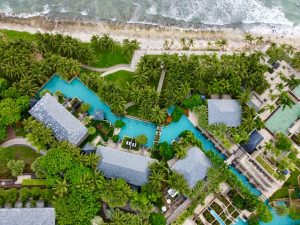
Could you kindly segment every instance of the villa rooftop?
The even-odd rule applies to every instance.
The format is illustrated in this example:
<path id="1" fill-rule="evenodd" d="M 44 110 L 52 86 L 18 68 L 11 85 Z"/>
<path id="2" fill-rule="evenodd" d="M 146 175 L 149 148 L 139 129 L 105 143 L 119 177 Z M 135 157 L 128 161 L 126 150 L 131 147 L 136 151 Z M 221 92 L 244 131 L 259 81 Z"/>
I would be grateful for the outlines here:
<path id="1" fill-rule="evenodd" d="M 141 186 L 147 183 L 150 170 L 149 169 L 149 165 L 155 162 L 156 160 L 146 157 L 122 151 L 108 147 L 103 146 L 99 146 L 97 149 L 96 154 L 100 155 L 101 160 L 98 166 L 99 170 L 103 172 L 105 177 L 112 178 L 121 178 L 125 180 L 129 183 L 137 186 Z"/>
<path id="2" fill-rule="evenodd" d="M 176 161 L 174 165 L 171 166 L 171 169 L 177 172 L 182 175 L 183 175 L 187 182 L 190 187 L 191 188 L 195 187 L 198 181 L 202 180 L 206 177 L 208 169 L 212 166 L 211 162 L 210 161 L 202 151 L 197 147 L 193 147 L 188 150 L 187 156 L 183 159 Z"/>
<path id="3" fill-rule="evenodd" d="M 88 133 L 87 128 L 51 95 L 47 92 L 35 105 L 30 109 L 29 113 L 34 117 L 41 122 L 47 127 L 52 129 L 56 138 L 60 141 L 67 140 L 71 143 L 77 146 L 85 139 Z"/>
<path id="4" fill-rule="evenodd" d="M 0 209 L 0 225 L 55 225 L 55 212 L 54 208 L 4 208 Z"/>
<path id="5" fill-rule="evenodd" d="M 241 124 L 242 110 L 241 106 L 239 102 L 239 101 L 231 99 L 209 99 L 208 102 L 208 121 L 210 125 L 213 124 L 224 124 L 228 126 L 229 127 L 236 127 L 240 125 Z"/>

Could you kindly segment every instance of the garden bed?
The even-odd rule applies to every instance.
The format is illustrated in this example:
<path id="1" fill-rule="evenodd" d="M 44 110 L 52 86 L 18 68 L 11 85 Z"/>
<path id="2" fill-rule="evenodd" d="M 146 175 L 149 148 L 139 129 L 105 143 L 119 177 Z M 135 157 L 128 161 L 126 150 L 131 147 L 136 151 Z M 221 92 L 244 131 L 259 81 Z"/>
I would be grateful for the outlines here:
<path id="1" fill-rule="evenodd" d="M 110 126 L 110 123 L 106 121 L 96 121 L 93 125 L 97 130 L 105 142 L 106 142 L 113 136 L 114 128 L 115 127 Z"/>
<path id="2" fill-rule="evenodd" d="M 226 196 L 224 196 L 221 194 L 216 197 L 226 206 L 227 206 L 231 203 L 224 197 Z"/>
<path id="3" fill-rule="evenodd" d="M 212 223 L 215 219 L 213 215 L 207 210 L 206 209 L 203 213 L 203 217 L 208 221 L 206 222 Z"/>
<path id="4" fill-rule="evenodd" d="M 240 214 L 236 211 L 235 211 L 231 214 L 232 216 L 233 217 L 236 219 L 239 215 Z"/>
<path id="5" fill-rule="evenodd" d="M 138 151 L 140 147 L 140 146 L 136 141 L 134 138 L 126 137 L 124 137 L 122 143 L 122 148 L 133 150 Z M 130 146 L 126 144 L 128 142 L 135 143 L 134 147 L 133 145 L 130 145 Z"/>
<path id="6" fill-rule="evenodd" d="M 227 209 L 230 214 L 234 212 L 235 210 L 235 208 L 231 205 L 229 205 Z"/>
<path id="7" fill-rule="evenodd" d="M 223 210 L 220 205 L 215 202 L 213 202 L 210 206 L 217 214 L 221 214 L 223 211 Z"/>

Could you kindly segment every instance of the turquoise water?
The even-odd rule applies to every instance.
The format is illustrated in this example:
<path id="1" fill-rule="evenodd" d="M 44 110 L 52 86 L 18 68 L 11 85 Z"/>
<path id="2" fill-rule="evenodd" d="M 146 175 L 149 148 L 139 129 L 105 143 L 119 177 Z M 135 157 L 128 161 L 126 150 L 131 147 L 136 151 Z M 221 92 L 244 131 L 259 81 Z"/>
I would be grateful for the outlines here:
<path id="1" fill-rule="evenodd" d="M 216 219 L 221 225 L 225 225 L 224 221 L 222 220 L 214 210 L 211 209 L 209 210 L 210 212 Z"/>
<path id="2" fill-rule="evenodd" d="M 42 90 L 47 89 L 53 93 L 59 90 L 67 97 L 72 98 L 77 97 L 90 105 L 89 113 L 92 114 L 98 110 L 103 110 L 108 121 L 114 124 L 118 119 L 122 119 L 126 125 L 121 129 L 120 136 L 121 140 L 125 136 L 135 137 L 142 134 L 146 135 L 148 139 L 146 146 L 152 146 L 154 141 L 156 128 L 154 124 L 141 121 L 124 117 L 120 118 L 113 114 L 108 105 L 103 102 L 96 94 L 87 87 L 78 79 L 74 79 L 69 83 L 65 81 L 58 76 L 53 76 L 51 80 L 44 86 Z"/>
<path id="3" fill-rule="evenodd" d="M 91 105 L 89 113 L 93 114 L 96 110 L 103 110 L 106 116 L 111 123 L 115 123 L 116 120 L 121 119 L 126 123 L 126 126 L 122 128 L 120 136 L 122 138 L 127 135 L 133 137 L 144 133 L 148 138 L 147 146 L 152 146 L 155 136 L 156 127 L 154 124 L 136 120 L 134 119 L 123 117 L 122 118 L 118 117 L 112 113 L 108 105 L 101 101 L 101 99 L 78 79 L 74 79 L 69 83 L 65 81 L 56 75 L 52 77 L 52 79 L 41 89 L 47 89 L 53 93 L 59 90 L 64 93 L 65 96 L 71 98 L 78 97 L 83 101 Z M 175 140 L 182 131 L 189 130 L 202 142 L 203 148 L 206 151 L 211 150 L 223 159 L 227 158 L 215 148 L 212 142 L 208 140 L 202 135 L 200 131 L 196 129 L 185 115 L 178 122 L 169 124 L 169 125 L 163 127 L 160 142 L 164 142 L 165 141 L 169 143 L 173 140 Z M 267 225 L 291 225 L 300 223 L 300 221 L 294 221 L 289 217 L 279 217 L 271 207 L 271 211 L 275 219 Z M 234 167 L 230 167 L 230 169 L 237 177 L 251 192 L 257 196 L 262 194 L 256 189 L 248 182 L 247 178 L 238 172 Z M 239 219 L 236 225 L 243 225 L 248 224 Z M 265 225 L 265 223 L 261 223 L 259 224 Z"/>
<path id="4" fill-rule="evenodd" d="M 293 220 L 288 216 L 279 216 L 273 208 L 269 207 L 271 212 L 273 216 L 273 220 L 272 221 L 268 223 L 260 222 L 260 225 L 296 225 L 300 224 L 300 220 Z M 238 217 L 238 222 L 233 225 L 247 225 L 247 223 L 243 221 L 239 218 Z"/>

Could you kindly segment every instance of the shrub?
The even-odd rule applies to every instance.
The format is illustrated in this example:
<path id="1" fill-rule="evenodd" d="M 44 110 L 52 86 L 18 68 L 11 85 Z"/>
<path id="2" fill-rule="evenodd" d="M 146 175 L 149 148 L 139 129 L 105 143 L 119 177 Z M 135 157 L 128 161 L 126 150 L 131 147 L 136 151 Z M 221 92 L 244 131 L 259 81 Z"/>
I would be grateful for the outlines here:
<path id="1" fill-rule="evenodd" d="M 160 144 L 159 148 L 161 156 L 166 160 L 169 160 L 173 158 L 175 154 L 173 148 L 166 142 L 164 142 Z"/>
<path id="2" fill-rule="evenodd" d="M 178 122 L 181 118 L 181 117 L 184 113 L 184 112 L 181 108 L 177 107 L 176 106 L 172 114 L 172 121 L 174 122 Z"/>
<path id="3" fill-rule="evenodd" d="M 21 189 L 19 193 L 21 202 L 22 202 L 22 207 L 25 207 L 26 202 L 30 199 L 31 195 L 31 190 L 30 192 L 29 188 L 25 187 Z"/>
<path id="4" fill-rule="evenodd" d="M 13 177 L 17 177 L 17 176 L 21 175 L 24 169 L 25 165 L 24 161 L 20 160 L 11 160 L 7 163 L 7 167 L 11 170 L 11 173 Z"/>
<path id="5" fill-rule="evenodd" d="M 120 135 L 115 135 L 112 137 L 112 141 L 115 143 L 117 143 L 118 142 L 120 137 L 118 136 Z"/>
<path id="6" fill-rule="evenodd" d="M 184 100 L 183 103 L 184 107 L 190 109 L 192 109 L 197 106 L 203 105 L 205 102 L 206 101 L 202 100 L 200 95 L 196 94 L 193 95 L 189 97 L 190 98 Z"/>
<path id="7" fill-rule="evenodd" d="M 166 220 L 163 214 L 159 213 L 151 213 L 149 219 L 151 225 L 166 225 Z"/>
<path id="8" fill-rule="evenodd" d="M 117 128 L 121 128 L 125 126 L 126 124 L 121 120 L 117 120 L 115 123 L 115 127 Z"/>
<path id="9" fill-rule="evenodd" d="M 47 89 L 42 90 L 39 94 L 40 98 L 41 98 L 48 93 L 52 94 L 51 93 L 48 89 Z"/>
<path id="10" fill-rule="evenodd" d="M 141 145 L 145 145 L 146 144 L 148 140 L 146 135 L 140 135 L 135 138 L 137 143 Z"/>
<path id="11" fill-rule="evenodd" d="M 33 199 L 35 200 L 39 200 L 39 199 L 41 195 L 41 189 L 37 187 L 35 187 L 31 189 L 31 194 Z"/>
<path id="12" fill-rule="evenodd" d="M 83 103 L 80 107 L 80 112 L 83 113 L 87 112 L 90 108 L 90 105 L 87 103 Z"/>
<path id="13" fill-rule="evenodd" d="M 94 127 L 90 127 L 88 128 L 88 132 L 90 135 L 94 135 L 96 132 L 96 128 Z"/>
<path id="14" fill-rule="evenodd" d="M 18 196 L 18 192 L 16 188 L 11 188 L 11 189 L 4 191 L 4 198 L 6 203 L 11 203 L 12 207 L 14 207 L 16 200 L 17 202 Z"/>
<path id="15" fill-rule="evenodd" d="M 275 136 L 277 136 L 277 139 L 275 145 L 277 149 L 278 147 L 278 149 L 283 151 L 287 150 L 291 150 L 290 149 L 292 145 L 292 144 L 289 138 L 284 135 L 285 134 L 279 133 Z"/>

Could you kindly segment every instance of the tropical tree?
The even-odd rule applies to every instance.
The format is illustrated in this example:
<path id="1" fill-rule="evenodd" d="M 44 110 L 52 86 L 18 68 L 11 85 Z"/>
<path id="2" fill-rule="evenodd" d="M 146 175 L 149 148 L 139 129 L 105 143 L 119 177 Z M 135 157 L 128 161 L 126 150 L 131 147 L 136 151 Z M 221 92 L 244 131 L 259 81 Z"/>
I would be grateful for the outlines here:
<path id="1" fill-rule="evenodd" d="M 163 122 L 165 120 L 166 116 L 166 111 L 165 109 L 161 109 L 158 105 L 155 105 L 151 110 L 151 120 L 159 124 Z"/>
<path id="2" fill-rule="evenodd" d="M 146 135 L 140 135 L 135 138 L 137 143 L 141 145 L 145 145 L 146 144 L 148 140 Z"/>
<path id="3" fill-rule="evenodd" d="M 17 176 L 21 175 L 25 167 L 25 165 L 24 161 L 20 160 L 10 160 L 7 164 L 7 168 L 10 169 L 11 173 L 13 177 L 17 177 Z"/>
<path id="4" fill-rule="evenodd" d="M 54 186 L 53 187 L 54 193 L 58 198 L 62 198 L 64 195 L 68 193 L 69 189 L 68 190 L 69 184 L 68 185 L 67 180 L 64 178 L 63 180 L 56 180 L 56 182 Z"/>
<path id="5" fill-rule="evenodd" d="M 275 208 L 276 212 L 279 216 L 283 216 L 287 215 L 289 211 L 286 205 L 279 205 L 281 206 L 276 206 Z"/>

